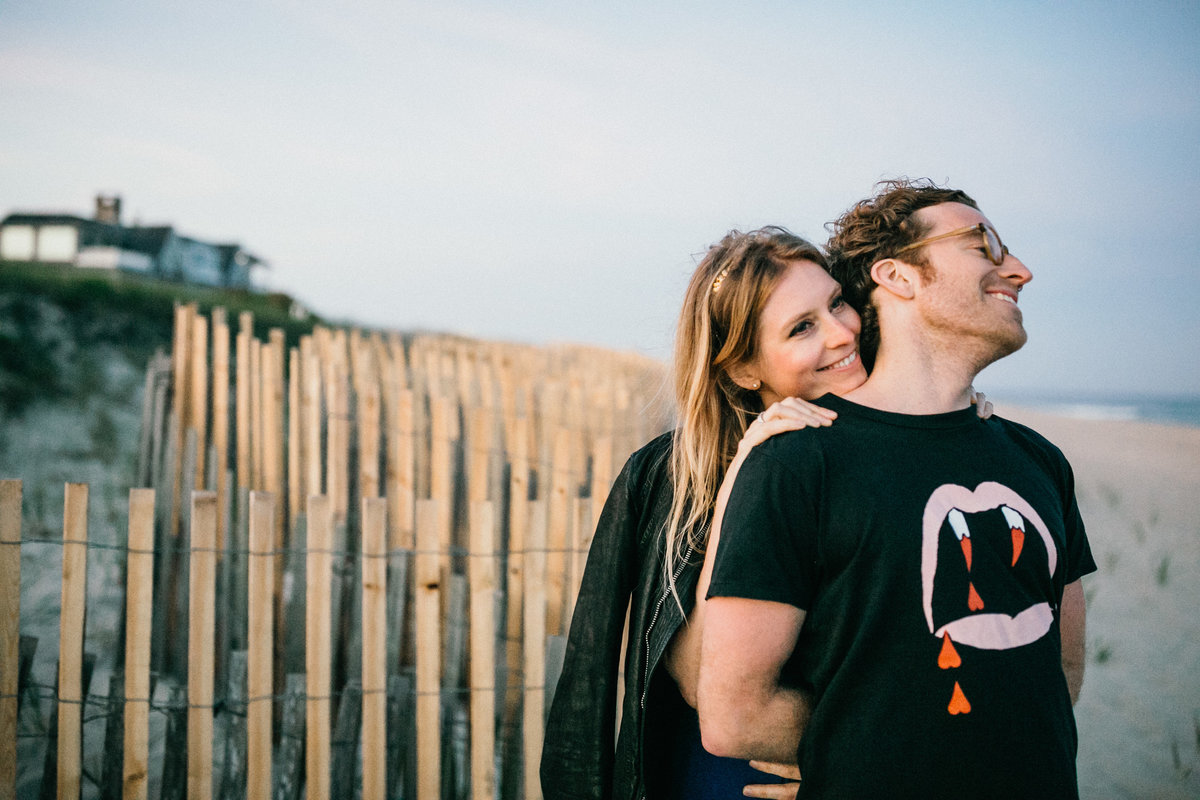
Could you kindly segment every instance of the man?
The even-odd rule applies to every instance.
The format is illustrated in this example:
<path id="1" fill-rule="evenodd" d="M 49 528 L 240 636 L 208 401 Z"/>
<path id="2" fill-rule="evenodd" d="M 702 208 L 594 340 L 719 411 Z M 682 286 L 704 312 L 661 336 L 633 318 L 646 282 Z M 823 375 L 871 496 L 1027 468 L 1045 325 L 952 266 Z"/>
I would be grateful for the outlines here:
<path id="1" fill-rule="evenodd" d="M 785 761 L 799 758 L 802 797 L 1076 798 L 1076 735 L 1072 706 L 1083 680 L 1085 604 L 1080 577 L 1096 569 L 1076 506 L 1071 469 L 1057 448 L 1029 429 L 994 416 L 983 421 L 968 407 L 971 381 L 983 367 L 1021 347 L 1026 338 L 1017 296 L 1031 277 L 968 195 L 924 182 L 895 181 L 836 221 L 830 247 L 834 274 L 863 315 L 862 352 L 875 366 L 867 382 L 841 399 L 828 395 L 817 402 L 839 412 L 834 425 L 781 435 L 757 447 L 742 467 L 727 507 L 709 595 L 699 686 L 699 708 L 705 747 L 718 755 Z"/>

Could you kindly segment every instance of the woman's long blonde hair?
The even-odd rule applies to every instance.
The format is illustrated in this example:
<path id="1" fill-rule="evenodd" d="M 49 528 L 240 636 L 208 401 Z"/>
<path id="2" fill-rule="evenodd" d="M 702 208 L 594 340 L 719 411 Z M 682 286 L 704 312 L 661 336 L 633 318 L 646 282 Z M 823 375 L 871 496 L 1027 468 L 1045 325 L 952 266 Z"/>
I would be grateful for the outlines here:
<path id="1" fill-rule="evenodd" d="M 756 358 L 758 324 L 763 308 L 789 263 L 806 259 L 826 268 L 826 257 L 816 246 L 781 227 L 770 226 L 745 233 L 732 231 L 710 249 L 695 270 L 686 292 L 676 332 L 673 375 L 679 422 L 674 434 L 671 461 L 673 496 L 665 531 L 666 555 L 663 563 L 670 590 L 679 603 L 675 585 L 676 569 L 689 547 L 702 553 L 707 542 L 709 522 L 721 481 L 751 420 L 764 409 L 758 392 L 741 388 L 731 378 L 728 370 Z"/>

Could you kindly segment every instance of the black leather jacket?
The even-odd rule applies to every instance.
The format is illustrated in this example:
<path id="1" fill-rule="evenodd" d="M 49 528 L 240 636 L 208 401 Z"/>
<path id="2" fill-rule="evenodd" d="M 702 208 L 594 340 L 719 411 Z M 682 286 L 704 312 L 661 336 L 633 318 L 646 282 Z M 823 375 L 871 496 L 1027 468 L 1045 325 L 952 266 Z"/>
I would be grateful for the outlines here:
<path id="1" fill-rule="evenodd" d="M 671 434 L 667 432 L 631 455 L 610 491 L 590 549 L 570 629 L 563 668 L 550 708 L 539 770 L 544 800 L 639 800 L 646 796 L 647 771 L 654 763 L 655 736 L 646 737 L 647 707 L 654 704 L 650 686 L 675 688 L 666 674 L 653 681 L 667 644 L 692 607 L 702 560 L 696 553 L 687 552 L 682 567 L 677 567 L 676 584 L 683 612 L 669 593 L 663 570 L 664 544 L 663 529 L 670 507 L 672 492 L 669 469 Z M 626 610 L 630 605 L 630 633 L 624 667 L 624 692 L 619 736 L 613 748 L 618 690 L 618 671 Z"/>

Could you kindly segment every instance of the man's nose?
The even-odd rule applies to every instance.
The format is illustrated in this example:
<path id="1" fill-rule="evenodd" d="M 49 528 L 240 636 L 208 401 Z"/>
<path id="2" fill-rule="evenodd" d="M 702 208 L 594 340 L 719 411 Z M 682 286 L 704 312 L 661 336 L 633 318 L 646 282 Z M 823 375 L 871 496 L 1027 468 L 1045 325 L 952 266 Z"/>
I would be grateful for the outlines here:
<path id="1" fill-rule="evenodd" d="M 1001 275 L 1018 287 L 1028 283 L 1033 279 L 1032 273 L 1024 263 L 1017 257 L 1011 253 L 1007 253 L 1001 266 Z"/>

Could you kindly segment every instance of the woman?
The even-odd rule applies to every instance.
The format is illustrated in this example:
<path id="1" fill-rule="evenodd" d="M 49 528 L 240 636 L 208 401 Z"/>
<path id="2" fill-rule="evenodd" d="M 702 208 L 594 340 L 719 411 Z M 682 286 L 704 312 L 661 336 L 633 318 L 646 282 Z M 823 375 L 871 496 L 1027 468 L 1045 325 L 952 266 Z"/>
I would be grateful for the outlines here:
<path id="1" fill-rule="evenodd" d="M 741 796 L 743 785 L 770 780 L 744 762 L 713 757 L 702 750 L 694 705 L 703 608 L 702 563 L 714 512 L 749 449 L 773 434 L 806 426 L 831 424 L 836 413 L 801 401 L 857 388 L 868 376 L 857 349 L 859 315 L 842 300 L 840 287 L 825 271 L 825 258 L 818 248 L 782 228 L 769 227 L 748 233 L 732 232 L 709 250 L 690 280 L 676 334 L 674 381 L 681 425 L 632 454 L 613 486 L 591 546 L 571 626 L 564 663 L 548 719 L 540 772 L 544 798 L 712 798 Z M 746 787 L 750 796 L 787 797 L 795 792 L 795 785 Z M 630 625 L 623 688 L 617 677 L 627 607 Z M 614 754 L 614 719 L 621 687 L 621 729 Z"/>

